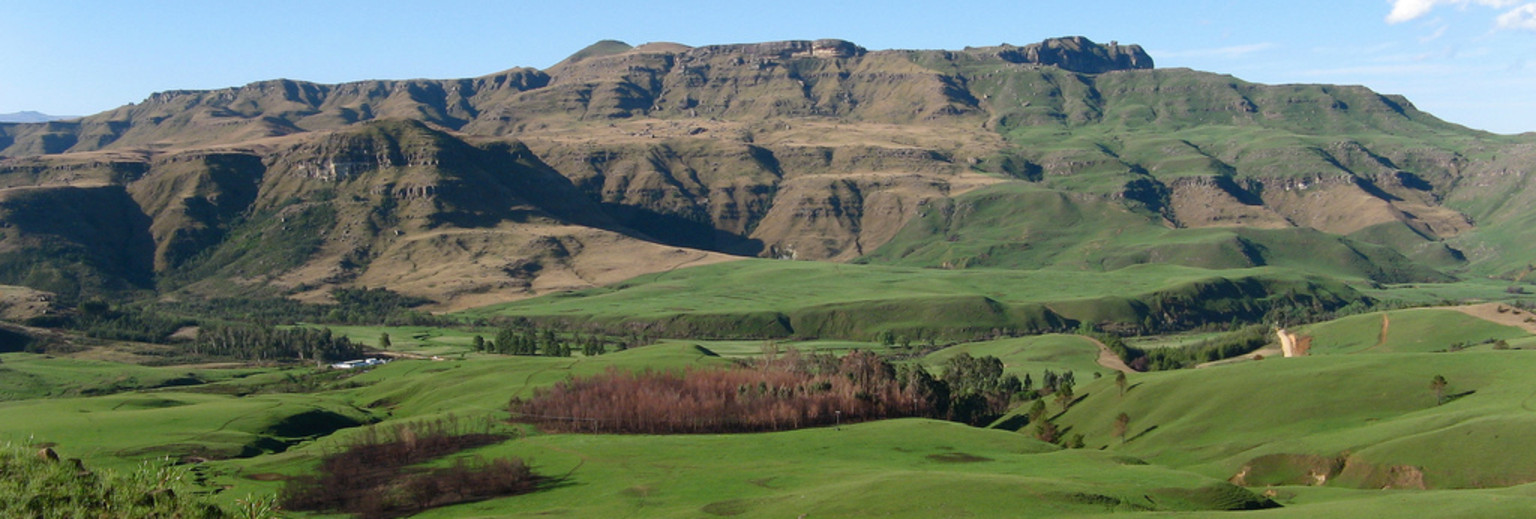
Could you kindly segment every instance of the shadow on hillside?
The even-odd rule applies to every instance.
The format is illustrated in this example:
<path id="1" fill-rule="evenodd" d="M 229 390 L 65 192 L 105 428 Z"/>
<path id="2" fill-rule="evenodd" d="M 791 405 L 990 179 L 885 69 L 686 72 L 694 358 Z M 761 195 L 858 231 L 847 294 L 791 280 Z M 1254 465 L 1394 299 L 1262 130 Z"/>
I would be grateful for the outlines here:
<path id="1" fill-rule="evenodd" d="M 666 214 L 640 207 L 613 203 L 603 203 L 602 208 L 616 219 L 623 228 L 611 229 L 620 232 L 627 230 L 638 231 L 642 235 L 636 235 L 632 232 L 624 233 L 632 237 L 674 246 L 713 251 L 740 256 L 756 256 L 765 249 L 762 241 L 720 230 L 707 223 L 672 214 Z"/>
<path id="2" fill-rule="evenodd" d="M 1448 393 L 1445 397 L 1443 401 L 1440 405 L 1447 404 L 1463 397 L 1468 396 L 1474 394 L 1477 390 L 1470 390 L 1462 392 L 1449 394 Z"/>
<path id="3" fill-rule="evenodd" d="M 1123 443 L 1128 443 L 1134 441 L 1147 434 L 1157 429 L 1160 426 L 1154 425 L 1147 428 L 1136 434 L 1125 439 Z"/>
<path id="4" fill-rule="evenodd" d="M 1020 415 L 1014 415 L 993 424 L 990 428 L 1012 431 L 1020 431 L 1030 423 L 1027 415 Z"/>

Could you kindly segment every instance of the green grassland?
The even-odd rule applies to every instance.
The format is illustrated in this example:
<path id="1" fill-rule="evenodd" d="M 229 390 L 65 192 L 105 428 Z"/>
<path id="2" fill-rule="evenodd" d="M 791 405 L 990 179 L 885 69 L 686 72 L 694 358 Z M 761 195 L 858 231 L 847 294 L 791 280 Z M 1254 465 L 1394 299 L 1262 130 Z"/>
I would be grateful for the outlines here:
<path id="1" fill-rule="evenodd" d="M 1301 328 L 1297 334 L 1313 336 L 1310 354 L 1423 352 L 1442 351 L 1454 344 L 1477 345 L 1487 348 L 1489 342 L 1527 337 L 1528 333 L 1517 328 L 1492 323 L 1454 310 L 1438 309 L 1408 309 L 1357 315 Z M 1383 321 L 1387 324 L 1383 336 Z"/>
<path id="2" fill-rule="evenodd" d="M 1172 348 L 1190 346 L 1221 336 L 1224 332 L 1188 332 L 1188 333 L 1135 337 L 1125 339 L 1125 343 L 1130 346 L 1145 350 L 1163 348 Z"/>
<path id="3" fill-rule="evenodd" d="M 299 394 L 275 394 L 244 396 L 163 391 L 126 393 L 97 397 L 38 399 L 0 404 L 0 414 L 8 418 L 0 422 L 0 437 L 22 442 L 30 441 L 49 442 L 66 455 L 90 460 L 92 464 L 125 469 L 142 461 L 168 456 L 173 459 L 194 456 L 217 459 L 282 451 L 293 443 L 374 420 L 372 413 L 326 396 Z"/>
<path id="4" fill-rule="evenodd" d="M 389 334 L 391 346 L 385 350 L 430 356 L 435 355 L 454 355 L 473 352 L 473 337 L 479 335 L 488 340 L 493 339 L 495 331 L 476 332 L 447 328 L 420 326 L 371 326 L 349 325 L 323 325 L 337 335 L 346 337 L 353 342 L 379 348 L 382 335 Z"/>
<path id="5" fill-rule="evenodd" d="M 1087 338 L 1073 335 L 1051 334 L 962 344 L 940 350 L 922 358 L 921 362 L 935 372 L 949 359 L 963 353 L 976 357 L 993 356 L 1002 360 L 1005 372 L 1022 377 L 1027 373 L 1038 378 L 1046 369 L 1058 373 L 1074 372 L 1078 380 L 1087 380 L 1095 373 L 1108 376 L 1114 371 L 1097 364 L 1099 347 Z"/>
<path id="6" fill-rule="evenodd" d="M 53 397 L 98 395 L 140 389 L 194 385 L 246 376 L 262 371 L 257 369 L 216 369 L 180 366 L 153 367 L 115 362 L 24 353 L 0 354 L 0 401 Z"/>
<path id="7" fill-rule="evenodd" d="M 46 398 L 0 403 L 0 439 L 51 442 L 61 452 L 98 466 L 125 468 L 147 459 L 196 455 L 212 458 L 194 471 L 206 485 L 224 487 L 217 500 L 276 492 L 284 477 L 312 472 L 318 459 L 364 429 L 346 426 L 376 422 L 382 426 L 453 416 L 469 425 L 528 434 L 458 456 L 521 456 L 556 482 L 538 493 L 431 510 L 421 517 L 622 516 L 671 517 L 742 516 L 935 517 L 1088 517 L 1143 511 L 1190 518 L 1253 503 L 1268 484 L 1282 508 L 1248 513 L 1263 517 L 1366 515 L 1412 510 L 1428 515 L 1513 516 L 1536 505 L 1536 453 L 1526 448 L 1536 424 L 1527 407 L 1536 386 L 1526 375 L 1536 368 L 1536 352 L 1475 349 L 1453 353 L 1419 353 L 1434 347 L 1406 344 L 1374 354 L 1277 358 L 1206 369 L 1132 374 L 1130 390 L 1121 398 L 1110 377 L 1095 378 L 1097 347 L 1079 336 L 1045 335 L 960 344 L 919 359 L 932 367 L 959 353 L 999 356 L 1010 373 L 1077 372 L 1079 401 L 1054 419 L 1070 433 L 1085 435 L 1088 450 L 1063 450 L 1018 433 L 916 418 L 776 433 L 674 436 L 543 434 L 505 422 L 507 401 L 564 379 L 614 369 L 679 369 L 717 365 L 761 351 L 763 341 L 670 341 L 595 357 L 557 358 L 468 354 L 442 361 L 400 360 L 370 370 L 331 375 L 313 368 L 263 368 L 196 386 L 127 391 L 105 396 Z M 1389 315 L 1406 330 L 1473 330 L 1433 335 L 1435 341 L 1458 341 L 1480 333 L 1450 310 L 1400 310 Z M 1428 490 L 1378 490 L 1394 467 L 1413 467 Z M 835 353 L 874 345 L 859 342 L 785 341 L 778 346 Z M 1295 481 L 1328 460 L 1348 461 L 1320 488 Z M 1312 328 L 1379 329 L 1380 314 L 1349 317 Z M 1436 374 L 1449 379 L 1448 401 L 1439 406 L 1428 382 Z M 1132 418 L 1127 442 L 1112 436 L 1112 421 L 1122 411 Z M 1247 467 L 1251 491 L 1224 483 Z M 7 353 L 3 367 L 48 360 Z"/>
<path id="8" fill-rule="evenodd" d="M 1104 271 L 1144 264 L 1163 263 L 1210 269 L 1237 269 L 1273 265 L 1346 279 L 1392 282 L 1448 280 L 1444 275 L 1416 263 L 1393 250 L 1308 229 L 1205 228 L 1201 229 L 1170 228 L 1156 212 L 1135 211 L 1116 201 L 1082 197 L 1019 181 L 987 187 L 937 203 L 907 225 L 890 241 L 863 258 L 860 262 L 927 267 L 993 267 L 1031 269 L 1054 266 L 1078 270 Z"/>
<path id="9" fill-rule="evenodd" d="M 1122 399 L 1109 381 L 1094 381 L 1080 391 L 1088 394 L 1060 419 L 1085 436 L 1089 445 L 1140 457 L 1161 465 L 1192 470 L 1213 477 L 1231 478 L 1250 465 L 1249 482 L 1295 484 L 1295 478 L 1316 470 L 1317 458 L 1339 458 L 1347 463 L 1342 472 L 1328 474 L 1328 485 L 1377 488 L 1390 484 L 1391 467 L 1414 467 L 1427 488 L 1454 489 L 1521 484 L 1536 480 L 1536 453 L 1528 448 L 1536 421 L 1528 408 L 1535 385 L 1527 375 L 1536 365 L 1536 355 L 1518 351 L 1470 351 L 1461 353 L 1324 356 L 1267 360 L 1204 369 L 1132 375 L 1131 388 Z M 1439 406 L 1428 382 L 1437 374 L 1449 379 L 1448 402 Z M 1113 437 L 1112 420 L 1121 411 L 1132 418 L 1126 442 Z"/>
<path id="10" fill-rule="evenodd" d="M 1247 494 L 1211 478 L 1145 465 L 1099 452 L 1067 451 L 1015 434 L 928 420 L 906 419 L 769 434 L 680 436 L 552 435 L 534 437 L 481 450 L 484 455 L 515 454 L 534 460 L 544 472 L 569 475 L 562 486 L 521 499 L 498 500 L 437 510 L 422 517 L 524 517 L 554 515 L 593 517 L 705 517 L 726 515 L 748 517 L 794 517 L 800 515 L 834 517 L 999 517 L 1027 511 L 1031 517 L 1050 517 L 1145 509 L 1212 509 L 1223 505 L 1221 490 Z"/>
<path id="11" fill-rule="evenodd" d="M 828 340 L 788 341 L 773 341 L 751 340 L 736 341 L 716 340 L 707 341 L 664 339 L 659 344 L 675 344 L 696 345 L 722 357 L 731 358 L 750 358 L 762 355 L 766 348 L 777 348 L 781 350 L 793 349 L 811 353 L 843 355 L 853 350 L 866 350 L 881 353 L 894 353 L 893 349 L 876 343 L 856 341 Z"/>
<path id="12" fill-rule="evenodd" d="M 1407 304 L 1420 305 L 1447 304 L 1457 302 L 1511 302 L 1519 300 L 1531 300 L 1528 294 L 1511 294 L 1506 290 L 1513 284 L 1509 281 L 1484 278 L 1470 277 L 1463 280 L 1447 283 L 1418 283 L 1383 285 L 1374 287 L 1366 286 L 1360 288 L 1361 292 L 1373 298 L 1385 301 L 1399 301 Z M 1530 285 L 1515 285 L 1526 287 L 1527 292 L 1532 290 Z"/>
<path id="13" fill-rule="evenodd" d="M 1168 265 L 1136 265 L 1107 273 L 1058 269 L 1031 271 L 978 269 L 950 270 L 769 260 L 744 260 L 642 276 L 618 285 L 553 295 L 462 312 L 465 317 L 517 316 L 580 325 L 619 329 L 642 324 L 669 334 L 696 335 L 732 333 L 742 338 L 801 337 L 871 339 L 882 330 L 910 336 L 973 337 L 997 328 L 1036 333 L 1072 329 L 1079 321 L 1140 325 L 1155 313 L 1164 317 L 1183 314 L 1192 321 L 1246 315 L 1256 318 L 1267 309 L 1294 303 L 1336 307 L 1359 299 L 1358 293 L 1342 283 L 1274 268 L 1222 270 L 1218 271 Z"/>

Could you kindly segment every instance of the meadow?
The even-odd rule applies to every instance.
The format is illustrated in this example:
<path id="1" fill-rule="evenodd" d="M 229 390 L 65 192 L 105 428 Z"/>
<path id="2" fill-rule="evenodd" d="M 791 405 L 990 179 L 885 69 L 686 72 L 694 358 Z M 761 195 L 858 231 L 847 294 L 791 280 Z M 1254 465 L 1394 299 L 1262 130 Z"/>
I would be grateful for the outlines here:
<path id="1" fill-rule="evenodd" d="M 1536 425 L 1525 406 L 1536 385 L 1526 374 L 1536 369 L 1536 352 L 1485 347 L 1433 354 L 1445 344 L 1497 336 L 1518 344 L 1530 335 L 1447 309 L 1387 311 L 1404 336 L 1374 350 L 1349 341 L 1362 336 L 1376 343 L 1382 313 L 1364 314 L 1301 328 L 1317 338 L 1313 357 L 1271 358 L 1200 369 L 1131 374 L 1122 397 L 1109 369 L 1096 365 L 1097 346 L 1082 336 L 1046 335 L 961 343 L 909 360 L 934 369 L 958 354 L 997 356 L 1009 374 L 1076 373 L 1076 400 L 1064 413 L 1050 400 L 1048 418 L 1069 433 L 1083 435 L 1086 449 L 1068 449 L 1039 441 L 1006 418 L 989 429 L 926 419 L 899 419 L 771 433 L 670 435 L 552 434 L 508 422 L 507 401 L 569 378 L 619 370 L 709 369 L 760 354 L 765 341 L 662 341 L 654 345 L 592 357 L 516 357 L 463 351 L 440 360 L 399 360 L 366 371 L 339 373 L 308 366 L 192 369 L 205 383 L 181 387 L 112 386 L 112 393 L 95 396 L 35 393 L 23 400 L 0 402 L 0 438 L 21 443 L 48 442 L 63 455 L 84 458 L 93 465 L 127 470 L 146 460 L 208 458 L 191 466 L 194 481 L 225 505 L 248 495 L 274 495 L 287 478 L 313 472 L 319 459 L 371 428 L 447 419 L 513 436 L 507 440 L 426 463 L 439 468 L 460 459 L 521 458 L 550 481 L 534 493 L 428 510 L 419 517 L 646 516 L 1013 517 L 1095 517 L 1147 511 L 1175 517 L 1203 517 L 1238 508 L 1280 507 L 1247 512 L 1258 517 L 1350 516 L 1402 512 L 1512 518 L 1536 505 L 1536 455 L 1525 448 Z M 0 367 L 43 374 L 63 383 L 78 364 L 82 388 L 103 384 L 95 361 L 14 353 L 0 355 Z M 423 351 L 461 341 L 463 331 L 361 327 L 344 331 L 365 340 L 387 331 L 398 350 Z M 907 350 L 856 341 L 780 341 L 776 347 L 828 353 L 865 349 L 900 354 Z M 126 373 L 184 375 L 190 369 L 126 366 Z M 1437 374 L 1450 381 L 1441 405 L 1428 382 Z M 1113 420 L 1122 412 L 1131 418 L 1125 438 L 1115 436 Z M 1169 347 L 1200 340 L 1197 334 L 1164 340 Z M 1249 489 L 1228 483 L 1240 473 Z"/>
<path id="2" fill-rule="evenodd" d="M 556 294 L 457 313 L 465 318 L 520 317 L 578 327 L 617 330 L 643 327 L 666 335 L 718 339 L 750 339 L 804 337 L 871 340 L 884 331 L 903 336 L 969 339 L 998 330 L 1034 334 L 1075 329 L 1079 321 L 1131 328 L 1147 326 L 1155 312 L 1171 326 L 1187 326 L 1236 315 L 1257 318 L 1272 310 L 1294 307 L 1308 309 L 1338 307 L 1360 300 L 1358 293 L 1342 283 L 1276 268 L 1210 270 L 1169 265 L 1137 265 L 1107 272 L 1050 269 L 1034 271 L 982 269 L 954 270 L 771 260 L 744 260 L 641 276 L 618 285 Z"/>

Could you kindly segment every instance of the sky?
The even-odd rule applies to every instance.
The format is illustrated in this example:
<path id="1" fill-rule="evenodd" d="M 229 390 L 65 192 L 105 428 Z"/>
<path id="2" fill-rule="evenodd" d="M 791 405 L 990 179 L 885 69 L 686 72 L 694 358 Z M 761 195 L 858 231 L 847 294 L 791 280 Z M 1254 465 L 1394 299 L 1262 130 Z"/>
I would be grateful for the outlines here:
<path id="1" fill-rule="evenodd" d="M 715 0 L 529 1 L 266 0 L 261 2 L 2 0 L 0 14 L 0 113 L 31 110 L 58 115 L 88 115 L 142 100 L 160 90 L 224 88 L 278 77 L 327 83 L 369 79 L 468 78 L 520 66 L 545 68 L 595 41 L 612 38 L 635 45 L 663 41 L 695 45 L 829 38 L 846 39 L 870 49 L 952 49 L 1008 43 L 1020 45 L 1058 36 L 1081 35 L 1096 41 L 1142 44 L 1159 67 L 1184 67 L 1231 75 L 1251 82 L 1360 84 L 1386 94 L 1403 94 L 1421 109 L 1458 124 L 1499 133 L 1536 132 L 1536 0 L 1190 0 L 1086 0 L 1075 2 L 1023 0 L 976 0 L 961 2 L 794 0 L 746 3 Z"/>

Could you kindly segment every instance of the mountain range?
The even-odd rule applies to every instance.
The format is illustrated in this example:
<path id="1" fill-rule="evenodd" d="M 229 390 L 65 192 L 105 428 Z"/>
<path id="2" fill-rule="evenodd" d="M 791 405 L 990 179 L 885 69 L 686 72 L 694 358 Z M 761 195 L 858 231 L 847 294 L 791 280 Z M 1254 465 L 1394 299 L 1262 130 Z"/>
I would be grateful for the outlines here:
<path id="1" fill-rule="evenodd" d="M 1527 187 L 1536 158 L 1536 137 L 1488 134 L 1440 120 L 1401 98 L 1357 86 L 1256 84 L 1212 72 L 1159 68 L 1141 47 L 1068 36 L 1022 46 L 872 51 L 841 39 L 701 46 L 599 42 L 544 70 L 517 68 L 468 79 L 363 81 L 331 85 L 279 79 L 219 90 L 160 92 L 136 104 L 67 121 L 0 124 L 0 283 L 51 291 L 67 302 L 109 292 L 183 297 L 267 295 L 320 301 L 335 287 L 385 287 L 453 310 L 614 283 L 644 274 L 753 257 L 951 269 L 979 268 L 1108 272 L 1146 263 L 1219 270 L 1269 266 L 1369 285 L 1442 281 L 1471 276 L 1523 279 L 1536 252 L 1536 193 Z"/>
<path id="2" fill-rule="evenodd" d="M 76 118 L 78 116 L 63 116 L 51 115 L 35 111 L 20 111 L 10 113 L 0 114 L 0 123 L 36 123 L 60 120 L 64 120 Z"/>

